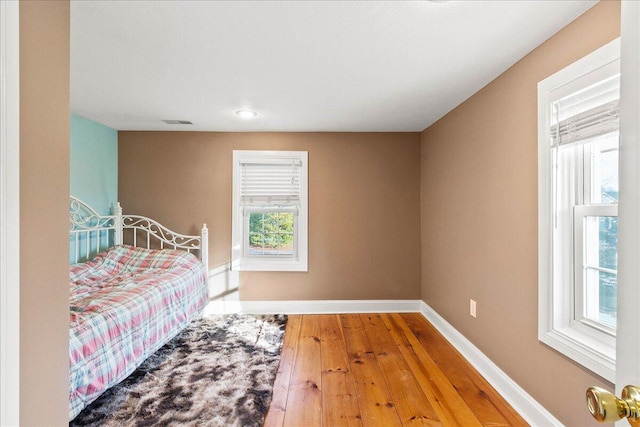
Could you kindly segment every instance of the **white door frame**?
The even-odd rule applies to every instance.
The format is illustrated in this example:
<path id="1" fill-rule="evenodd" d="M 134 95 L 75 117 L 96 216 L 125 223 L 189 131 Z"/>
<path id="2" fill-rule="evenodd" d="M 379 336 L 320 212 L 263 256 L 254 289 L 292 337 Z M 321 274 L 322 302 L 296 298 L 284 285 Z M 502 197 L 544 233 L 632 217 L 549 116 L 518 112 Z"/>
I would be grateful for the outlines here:
<path id="1" fill-rule="evenodd" d="M 19 271 L 20 267 L 19 256 L 19 73 L 19 1 L 0 0 L 0 167 L 0 426 L 19 426 L 19 351 L 20 347 L 19 334 Z"/>
<path id="2" fill-rule="evenodd" d="M 640 317 L 637 312 L 640 305 L 640 3 L 635 1 L 622 1 L 621 26 L 621 59 L 620 176 L 619 230 L 619 251 L 618 292 L 616 360 L 616 393 L 619 397 L 622 389 L 627 384 L 640 385 Z M 628 426 L 626 420 L 622 420 L 617 425 Z"/>

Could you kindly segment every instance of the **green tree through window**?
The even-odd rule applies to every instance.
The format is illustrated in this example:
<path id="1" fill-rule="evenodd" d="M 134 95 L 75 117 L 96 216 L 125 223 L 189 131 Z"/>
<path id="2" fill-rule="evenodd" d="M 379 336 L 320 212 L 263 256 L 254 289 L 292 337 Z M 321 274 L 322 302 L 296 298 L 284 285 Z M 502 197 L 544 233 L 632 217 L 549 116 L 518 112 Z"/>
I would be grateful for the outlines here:
<path id="1" fill-rule="evenodd" d="M 249 216 L 249 255 L 293 255 L 294 233 L 294 214 L 291 212 L 251 212 Z"/>

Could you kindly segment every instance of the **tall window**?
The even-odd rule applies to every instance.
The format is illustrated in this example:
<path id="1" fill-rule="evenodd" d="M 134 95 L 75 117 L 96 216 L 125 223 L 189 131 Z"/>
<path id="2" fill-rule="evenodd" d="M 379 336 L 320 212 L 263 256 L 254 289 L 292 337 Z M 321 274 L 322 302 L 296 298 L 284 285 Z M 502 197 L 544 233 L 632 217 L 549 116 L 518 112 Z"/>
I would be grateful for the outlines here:
<path id="1" fill-rule="evenodd" d="M 233 227 L 232 231 L 233 249 L 233 268 L 237 270 L 270 271 L 307 271 L 307 183 L 308 179 L 307 152 L 295 151 L 233 151 Z"/>
<path id="2" fill-rule="evenodd" d="M 539 83 L 538 87 L 539 109 L 539 339 L 611 381 L 615 379 L 615 347 L 616 325 L 618 175 L 620 78 L 619 71 L 619 41 L 616 40 Z"/>

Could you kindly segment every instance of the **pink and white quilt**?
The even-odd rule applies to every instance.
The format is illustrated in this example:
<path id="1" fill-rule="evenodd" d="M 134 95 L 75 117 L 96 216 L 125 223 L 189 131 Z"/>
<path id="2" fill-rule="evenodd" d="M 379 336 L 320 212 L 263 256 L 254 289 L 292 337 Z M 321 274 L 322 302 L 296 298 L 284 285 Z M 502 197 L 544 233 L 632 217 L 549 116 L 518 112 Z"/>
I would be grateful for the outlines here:
<path id="1" fill-rule="evenodd" d="M 133 372 L 144 360 L 177 334 L 194 318 L 199 316 L 208 301 L 208 291 L 204 265 L 193 255 L 183 251 L 167 250 L 152 250 L 122 245 L 108 249 L 89 262 L 70 266 L 70 342 L 69 358 L 70 368 L 69 413 L 70 420 L 107 389 L 121 381 Z"/>

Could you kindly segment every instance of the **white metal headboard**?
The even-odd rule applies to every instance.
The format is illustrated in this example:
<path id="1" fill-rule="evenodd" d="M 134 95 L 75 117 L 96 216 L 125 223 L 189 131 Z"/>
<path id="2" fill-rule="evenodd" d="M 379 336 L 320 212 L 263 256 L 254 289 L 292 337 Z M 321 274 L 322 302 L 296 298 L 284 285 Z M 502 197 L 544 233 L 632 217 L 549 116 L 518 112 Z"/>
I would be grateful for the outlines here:
<path id="1" fill-rule="evenodd" d="M 98 253 L 111 246 L 121 243 L 121 232 L 118 240 L 116 234 L 118 220 L 116 215 L 100 215 L 90 206 L 78 199 L 72 196 L 70 200 L 70 258 L 73 263 L 85 261 L 92 258 Z"/>
<path id="2" fill-rule="evenodd" d="M 70 196 L 70 229 L 71 257 L 75 263 L 85 261 L 92 258 L 98 253 L 111 246 L 122 244 L 124 230 L 131 230 L 133 246 L 144 247 L 148 249 L 157 244 L 162 249 L 166 248 L 184 250 L 189 252 L 197 251 L 201 260 L 208 269 L 208 230 L 205 223 L 202 228 L 200 236 L 186 235 L 174 232 L 156 221 L 147 217 L 135 215 L 123 215 L 119 202 L 114 206 L 112 215 L 100 215 L 90 206 L 76 197 Z"/>

